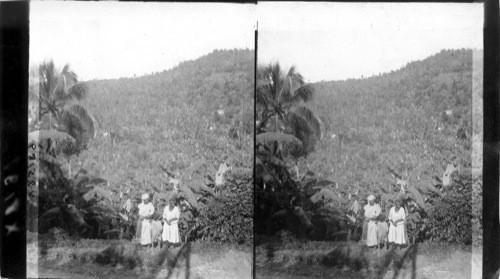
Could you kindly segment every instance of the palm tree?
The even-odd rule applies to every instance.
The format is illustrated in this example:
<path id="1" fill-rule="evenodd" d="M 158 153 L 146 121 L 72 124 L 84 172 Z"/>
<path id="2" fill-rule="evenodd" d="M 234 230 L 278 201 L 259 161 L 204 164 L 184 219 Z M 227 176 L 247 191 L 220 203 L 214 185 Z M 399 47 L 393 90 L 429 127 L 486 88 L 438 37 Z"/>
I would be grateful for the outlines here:
<path id="1" fill-rule="evenodd" d="M 258 75 L 256 99 L 257 105 L 257 134 L 268 132 L 273 132 L 292 135 L 301 141 L 307 154 L 307 148 L 314 144 L 315 140 L 321 140 L 323 135 L 324 128 L 321 120 L 305 103 L 313 99 L 315 91 L 313 86 L 306 84 L 302 75 L 296 71 L 296 67 L 292 66 L 285 75 L 278 62 L 274 64 L 270 63 L 269 65 L 262 67 L 258 71 Z"/>
<path id="2" fill-rule="evenodd" d="M 97 122 L 91 113 L 83 106 L 77 103 L 88 95 L 88 88 L 86 84 L 78 82 L 77 75 L 70 69 L 67 63 L 59 73 L 52 61 L 42 63 L 39 67 L 38 77 L 39 79 L 39 92 L 30 92 L 30 98 L 39 103 L 39 110 L 38 117 L 33 123 L 41 129 L 56 130 L 67 133 L 77 140 L 78 143 L 87 143 L 89 139 L 94 138 L 96 134 Z"/>

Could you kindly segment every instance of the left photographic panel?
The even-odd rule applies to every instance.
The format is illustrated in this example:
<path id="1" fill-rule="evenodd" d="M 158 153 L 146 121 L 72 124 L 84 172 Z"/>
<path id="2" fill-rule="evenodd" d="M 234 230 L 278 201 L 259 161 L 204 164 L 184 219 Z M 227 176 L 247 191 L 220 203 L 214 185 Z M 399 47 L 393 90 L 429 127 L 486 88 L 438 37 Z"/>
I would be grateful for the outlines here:
<path id="1" fill-rule="evenodd" d="M 79 2 L 30 2 L 29 86 L 28 139 L 36 148 L 29 149 L 28 157 L 31 174 L 28 185 L 27 226 L 27 275 L 31 278 L 252 278 L 253 208 L 254 82 L 255 60 L 255 35 L 256 21 L 252 18 L 254 5 L 222 4 Z"/>

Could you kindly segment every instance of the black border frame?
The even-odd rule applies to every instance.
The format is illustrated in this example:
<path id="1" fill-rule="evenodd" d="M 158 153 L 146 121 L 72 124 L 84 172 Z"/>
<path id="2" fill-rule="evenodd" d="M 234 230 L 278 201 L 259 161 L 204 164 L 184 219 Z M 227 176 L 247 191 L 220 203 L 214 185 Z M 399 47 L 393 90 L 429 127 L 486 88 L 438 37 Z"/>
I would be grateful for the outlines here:
<path id="1" fill-rule="evenodd" d="M 499 76 L 498 60 L 499 50 L 499 38 L 498 34 L 499 24 L 499 1 L 488 0 L 484 2 L 484 35 L 483 40 L 484 45 L 483 94 L 483 109 L 484 113 L 483 120 L 484 125 L 483 152 L 483 234 L 483 273 L 482 278 L 492 278 L 500 266 L 499 215 L 499 181 L 499 129 L 499 88 L 498 84 Z"/>
<path id="2" fill-rule="evenodd" d="M 1 143 L 1 175 L 2 183 L 0 190 L 0 223 L 2 227 L 2 232 L 0 238 L 0 256 L 1 276 L 5 278 L 26 278 L 26 218 L 27 144 L 28 124 L 27 119 L 28 105 L 29 43 L 29 1 L 22 2 L 6 2 L 0 3 L 0 79 L 1 83 L 0 96 L 0 105 L 1 123 L 0 127 Z M 4 214 L 6 209 L 13 205 L 16 201 L 19 202 L 17 210 L 6 216 Z M 17 176 L 17 180 L 7 184 L 5 179 L 9 176 Z M 16 225 L 18 230 L 9 232 L 6 227 Z"/>

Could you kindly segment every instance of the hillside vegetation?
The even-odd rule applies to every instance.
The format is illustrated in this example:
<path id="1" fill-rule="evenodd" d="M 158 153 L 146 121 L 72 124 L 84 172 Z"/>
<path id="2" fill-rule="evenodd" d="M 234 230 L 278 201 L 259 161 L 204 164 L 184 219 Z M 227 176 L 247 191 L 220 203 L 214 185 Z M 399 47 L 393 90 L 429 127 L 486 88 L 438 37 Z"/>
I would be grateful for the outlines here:
<path id="1" fill-rule="evenodd" d="M 470 162 L 472 131 L 472 79 L 473 59 L 472 50 L 447 50 L 439 53 L 421 61 L 411 62 L 401 69 L 369 78 L 317 83 L 313 84 L 317 92 L 312 108 L 321 116 L 327 128 L 327 136 L 310 156 L 308 162 L 320 162 L 327 158 L 331 165 L 317 164 L 316 171 L 323 175 L 340 174 L 349 181 L 355 181 L 356 176 L 387 173 L 386 165 L 402 175 L 406 175 L 419 165 L 427 162 L 445 167 L 456 156 L 463 167 L 470 167 Z M 482 55 L 473 57 L 482 60 Z M 451 111 L 451 115 L 446 115 L 446 110 Z"/>
<path id="2" fill-rule="evenodd" d="M 118 216 L 119 207 L 127 199 L 121 196 L 127 192 L 133 201 L 146 192 L 154 196 L 153 202 L 160 215 L 163 209 L 160 198 L 167 199 L 173 191 L 186 200 L 188 206 L 181 218 L 182 234 L 189 239 L 251 244 L 252 231 L 253 100 L 254 52 L 250 50 L 216 50 L 211 53 L 193 61 L 182 62 L 172 69 L 140 77 L 90 81 L 78 84 L 87 93 L 85 98 L 78 98 L 78 106 L 93 114 L 92 139 L 81 145 L 70 144 L 71 140 L 60 140 L 66 136 L 52 132 L 43 135 L 51 139 L 40 143 L 43 153 L 39 169 L 43 174 L 39 181 L 39 203 L 34 205 L 39 209 L 39 229 L 45 233 L 50 227 L 59 226 L 86 237 L 109 237 L 109 233 L 123 230 L 126 226 Z M 222 163 L 227 163 L 231 169 L 225 175 L 225 183 L 215 183 L 216 171 Z M 72 130 L 67 126 L 77 123 L 74 121 L 52 125 L 64 133 Z M 173 178 L 181 182 L 177 190 L 168 181 Z M 51 148 L 50 140 L 61 141 L 55 150 Z M 56 123 L 57 117 L 49 115 L 48 120 Z M 61 78 L 53 83 L 65 84 Z M 30 86 L 34 97 L 36 86 Z M 32 127 L 43 127 L 43 123 Z M 214 216 L 222 220 L 214 220 Z"/>
<path id="3" fill-rule="evenodd" d="M 105 163 L 107 170 L 102 172 L 104 175 L 123 177 L 120 173 L 126 171 L 124 175 L 137 178 L 144 176 L 148 183 L 157 182 L 153 178 L 158 176 L 158 164 L 164 165 L 173 171 L 181 171 L 201 159 L 218 167 L 225 157 L 232 155 L 230 165 L 251 167 L 252 154 L 251 145 L 249 141 L 253 130 L 253 52 L 248 50 L 232 50 L 228 51 L 217 51 L 193 61 L 184 62 L 170 70 L 137 78 L 95 81 L 88 83 L 93 96 L 88 99 L 88 108 L 95 113 L 103 133 L 111 133 L 116 136 L 113 147 L 111 140 L 102 145 L 110 154 L 99 154 L 101 162 Z M 235 127 L 242 141 L 234 141 L 229 132 L 231 127 Z M 117 161 L 125 161 L 130 167 L 120 165 Z M 217 110 L 224 110 L 224 116 L 217 115 Z"/>

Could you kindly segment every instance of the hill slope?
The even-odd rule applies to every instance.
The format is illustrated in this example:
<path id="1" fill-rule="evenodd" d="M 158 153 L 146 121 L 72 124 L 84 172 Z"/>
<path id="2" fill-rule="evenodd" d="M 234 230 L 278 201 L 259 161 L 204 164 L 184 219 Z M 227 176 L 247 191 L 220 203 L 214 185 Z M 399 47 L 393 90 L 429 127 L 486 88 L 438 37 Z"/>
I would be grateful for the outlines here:
<path id="1" fill-rule="evenodd" d="M 235 166 L 249 168 L 252 161 L 254 52 L 250 50 L 217 50 L 198 59 L 181 63 L 172 69 L 142 77 L 89 81 L 90 95 L 85 104 L 95 115 L 100 125 L 99 137 L 88 150 L 81 154 L 78 161 L 85 161 L 86 170 L 109 179 L 117 188 L 127 181 L 135 185 L 143 185 L 139 188 L 156 186 L 165 182 L 159 164 L 164 165 L 173 172 L 181 173 L 188 167 L 197 162 L 207 162 L 216 167 L 226 159 Z M 224 110 L 224 115 L 218 115 L 217 110 Z"/>
<path id="2" fill-rule="evenodd" d="M 445 50 L 424 60 L 409 63 L 401 69 L 369 78 L 315 83 L 317 94 L 311 106 L 322 118 L 327 128 L 325 139 L 316 146 L 316 151 L 301 163 L 302 172 L 308 167 L 323 177 L 341 177 L 349 188 L 362 184 L 360 181 L 369 176 L 390 178 L 386 167 L 390 167 L 405 176 L 421 164 L 429 163 L 437 168 L 445 168 L 446 164 L 454 160 L 467 169 L 471 165 L 472 115 L 472 97 L 473 81 L 475 90 L 482 90 L 482 74 L 473 76 L 473 64 L 482 62 L 482 53 L 469 50 Z M 478 64 L 474 66 L 482 72 L 482 67 Z"/>

